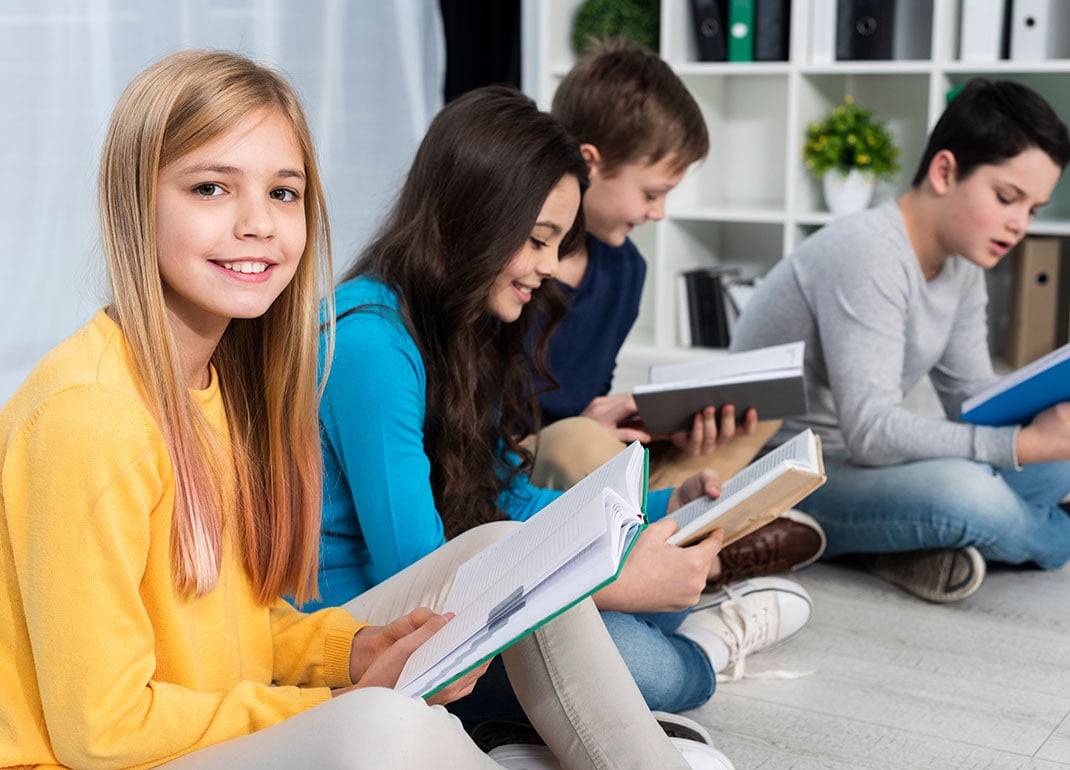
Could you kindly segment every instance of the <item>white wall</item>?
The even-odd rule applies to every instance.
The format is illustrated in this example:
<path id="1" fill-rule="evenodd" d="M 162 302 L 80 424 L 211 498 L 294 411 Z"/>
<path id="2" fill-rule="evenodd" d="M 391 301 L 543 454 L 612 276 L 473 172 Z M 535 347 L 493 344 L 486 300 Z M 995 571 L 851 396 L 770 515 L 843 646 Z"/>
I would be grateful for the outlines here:
<path id="1" fill-rule="evenodd" d="M 337 269 L 345 265 L 371 232 L 391 198 L 430 119 L 440 107 L 444 49 L 437 0 L 24 0 L 5 0 L 0 7 L 0 92 L 3 96 L 0 130 L 0 174 L 4 179 L 0 219 L 0 402 L 6 401 L 41 354 L 82 325 L 107 298 L 97 231 L 95 178 L 98 153 L 112 107 L 128 81 L 156 58 L 183 47 L 233 49 L 289 73 L 303 97 L 316 140 L 328 195 Z"/>

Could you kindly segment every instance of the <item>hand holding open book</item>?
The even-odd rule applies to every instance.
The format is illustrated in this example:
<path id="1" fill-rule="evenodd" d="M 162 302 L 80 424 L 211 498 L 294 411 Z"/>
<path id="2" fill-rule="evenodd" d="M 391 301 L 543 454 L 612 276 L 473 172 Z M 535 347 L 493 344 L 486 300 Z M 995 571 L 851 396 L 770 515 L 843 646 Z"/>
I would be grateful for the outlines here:
<path id="1" fill-rule="evenodd" d="M 698 498 L 669 515 L 679 524 L 680 530 L 668 541 L 678 545 L 687 545 L 697 541 L 716 528 L 724 529 L 723 545 L 727 545 L 765 525 L 793 506 L 826 481 L 821 451 L 820 438 L 810 430 L 805 430 L 773 451 L 753 462 L 722 485 L 721 495 L 718 499 Z"/>
<path id="2" fill-rule="evenodd" d="M 975 424 L 997 426 L 1026 424 L 1037 414 L 1047 408 L 1070 399 L 1070 344 L 1067 344 L 1002 378 L 965 401 L 962 407 L 961 420 Z"/>
<path id="3" fill-rule="evenodd" d="M 694 415 L 708 406 L 720 407 L 726 404 L 733 404 L 739 417 L 743 416 L 748 408 L 755 407 L 761 420 L 775 419 L 804 413 L 807 407 L 803 373 L 805 342 L 795 342 L 782 345 L 730 354 L 715 359 L 684 362 L 650 367 L 649 384 L 636 386 L 633 393 L 643 426 L 652 435 L 662 435 L 690 429 Z"/>
<path id="4" fill-rule="evenodd" d="M 429 696 L 616 578 L 645 521 L 647 474 L 646 450 L 636 441 L 501 540 L 469 559 L 458 570 L 442 609 L 457 616 L 409 657 L 395 688 L 406 695 Z"/>

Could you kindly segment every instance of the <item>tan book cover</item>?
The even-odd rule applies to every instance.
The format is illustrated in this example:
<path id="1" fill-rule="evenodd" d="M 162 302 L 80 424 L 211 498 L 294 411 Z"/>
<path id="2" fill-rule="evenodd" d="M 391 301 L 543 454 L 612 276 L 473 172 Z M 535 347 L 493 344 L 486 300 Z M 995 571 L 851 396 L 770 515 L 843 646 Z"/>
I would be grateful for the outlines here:
<path id="1" fill-rule="evenodd" d="M 724 544 L 728 545 L 767 524 L 826 482 L 819 436 L 807 429 L 749 465 L 725 483 L 718 499 L 701 498 L 693 501 L 669 515 L 680 524 L 680 529 L 668 542 L 680 545 L 688 545 L 701 539 L 716 528 L 725 529 Z"/>

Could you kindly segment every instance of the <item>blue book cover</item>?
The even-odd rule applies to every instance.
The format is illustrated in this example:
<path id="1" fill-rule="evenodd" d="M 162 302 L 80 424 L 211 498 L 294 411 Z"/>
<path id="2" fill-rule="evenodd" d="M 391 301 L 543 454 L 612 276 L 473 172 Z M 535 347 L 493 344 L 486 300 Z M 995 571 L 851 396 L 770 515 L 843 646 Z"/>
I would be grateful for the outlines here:
<path id="1" fill-rule="evenodd" d="M 964 402 L 960 419 L 974 424 L 993 426 L 1017 425 L 1027 423 L 1038 413 L 1058 403 L 1070 400 L 1070 343 L 1042 357 L 1002 379 L 968 399 Z"/>

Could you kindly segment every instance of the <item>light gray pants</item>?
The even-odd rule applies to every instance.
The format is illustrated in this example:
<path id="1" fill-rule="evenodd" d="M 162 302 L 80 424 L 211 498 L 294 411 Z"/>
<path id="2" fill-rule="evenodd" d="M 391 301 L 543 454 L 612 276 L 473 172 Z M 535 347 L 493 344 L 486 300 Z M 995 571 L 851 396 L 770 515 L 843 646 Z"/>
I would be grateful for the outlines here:
<path id="1" fill-rule="evenodd" d="M 503 653 L 503 660 L 518 701 L 565 769 L 688 769 L 688 765 L 652 718 L 591 601 L 585 600 Z M 365 688 L 333 699 L 265 730 L 192 753 L 164 766 L 167 770 L 232 770 L 313 767 L 325 770 L 404 770 L 434 767 L 474 769 L 501 767 L 473 745 L 458 720 L 443 708 L 381 688 Z M 441 612 L 457 566 L 519 524 L 498 521 L 466 532 L 412 566 L 346 604 L 345 608 L 360 619 L 379 626 L 422 605 Z"/>

